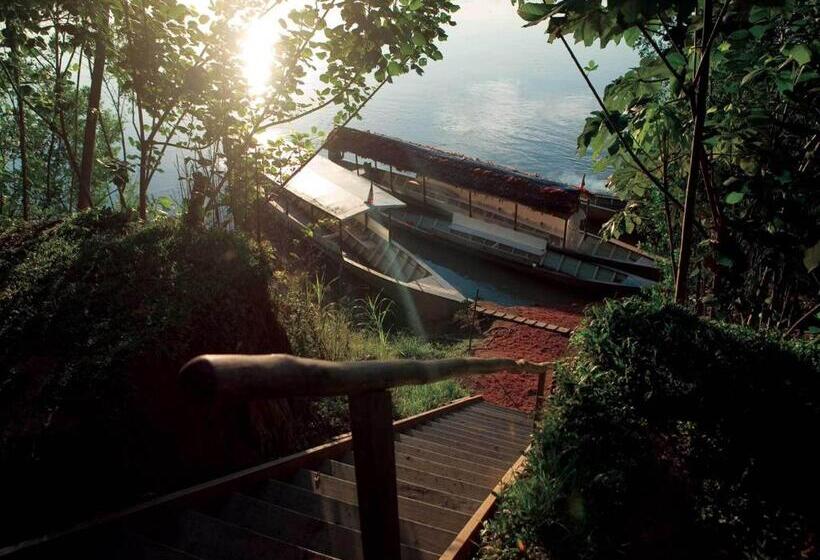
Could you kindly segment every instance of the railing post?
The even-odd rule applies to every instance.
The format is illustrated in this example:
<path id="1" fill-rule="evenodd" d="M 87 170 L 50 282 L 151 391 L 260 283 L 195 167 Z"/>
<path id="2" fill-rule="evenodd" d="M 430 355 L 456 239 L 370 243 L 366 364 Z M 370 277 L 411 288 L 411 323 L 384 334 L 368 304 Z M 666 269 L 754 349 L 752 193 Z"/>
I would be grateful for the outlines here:
<path id="1" fill-rule="evenodd" d="M 399 523 L 391 396 L 387 389 L 348 396 L 355 465 L 355 471 L 364 560 L 400 560 Z"/>

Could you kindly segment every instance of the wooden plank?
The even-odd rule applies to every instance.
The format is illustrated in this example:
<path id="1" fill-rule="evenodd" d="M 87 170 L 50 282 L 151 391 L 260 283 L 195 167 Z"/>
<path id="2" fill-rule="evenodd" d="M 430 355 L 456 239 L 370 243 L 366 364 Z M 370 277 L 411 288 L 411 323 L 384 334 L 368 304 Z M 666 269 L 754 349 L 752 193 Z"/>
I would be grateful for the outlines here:
<path id="1" fill-rule="evenodd" d="M 529 433 L 529 427 L 531 424 L 531 418 L 526 417 L 523 421 L 513 418 L 500 415 L 492 411 L 471 406 L 471 410 L 465 410 L 458 414 L 452 416 L 462 419 L 480 420 L 483 424 L 496 427 L 502 426 L 506 427 L 509 426 L 518 431 Z"/>
<path id="2" fill-rule="evenodd" d="M 471 433 L 488 438 L 502 446 L 513 447 L 520 452 L 529 442 L 531 433 L 520 431 L 517 426 L 512 426 L 502 421 L 495 421 L 479 416 L 463 416 L 454 414 L 450 417 L 444 418 L 437 418 L 425 424 L 427 426 L 450 426 Z"/>
<path id="3" fill-rule="evenodd" d="M 441 463 L 445 464 L 449 464 L 463 470 L 494 477 L 497 482 L 503 475 L 503 470 L 496 467 L 477 463 L 467 460 L 454 458 L 448 455 L 411 445 L 398 441 L 395 445 L 397 452 L 412 454 L 419 458 Z"/>
<path id="4" fill-rule="evenodd" d="M 496 430 L 504 434 L 509 434 L 514 437 L 525 438 L 530 436 L 532 432 L 532 427 L 531 423 L 525 424 L 495 416 L 491 413 L 479 410 L 459 414 L 459 418 L 466 422 L 474 422 Z"/>
<path id="5" fill-rule="evenodd" d="M 400 517 L 446 530 L 457 532 L 469 520 L 469 516 L 459 512 L 400 496 L 398 500 L 398 504 Z M 319 494 L 352 504 L 358 505 L 355 484 L 315 471 L 302 471 L 293 478 L 294 484 L 313 491 Z"/>
<path id="6" fill-rule="evenodd" d="M 464 481 L 446 477 L 397 464 L 397 478 L 401 480 L 439 490 L 458 496 L 464 496 L 475 500 L 482 501 L 486 495 L 487 489 Z M 355 481 L 354 466 L 340 461 L 331 460 L 322 464 L 322 471 L 344 480 Z"/>
<path id="7" fill-rule="evenodd" d="M 499 444 L 474 432 L 469 432 L 449 426 L 437 424 L 414 429 L 410 433 L 422 438 L 450 447 L 457 446 L 464 446 L 464 450 L 473 451 L 480 455 L 485 455 L 501 461 L 506 465 L 519 456 L 524 446 L 517 448 L 510 445 Z"/>
<path id="8" fill-rule="evenodd" d="M 424 440 L 446 449 L 452 449 L 456 448 L 458 452 L 462 452 L 485 458 L 501 468 L 506 468 L 513 459 L 519 455 L 521 451 L 506 451 L 501 447 L 478 436 L 455 431 L 449 428 L 438 426 L 426 426 L 412 429 L 407 435 Z"/>
<path id="9" fill-rule="evenodd" d="M 453 458 L 462 460 L 479 462 L 484 465 L 497 469 L 504 470 L 509 465 L 509 461 L 494 457 L 486 453 L 480 453 L 470 448 L 466 444 L 455 447 L 451 445 L 443 444 L 435 441 L 426 435 L 413 430 L 413 431 L 401 433 L 396 435 L 399 441 L 415 447 L 434 452 Z"/>
<path id="10" fill-rule="evenodd" d="M 257 497 L 275 504 L 353 529 L 359 529 L 358 506 L 316 494 L 299 487 L 277 481 L 268 481 Z M 400 532 L 402 544 L 440 554 L 455 537 L 456 533 L 405 519 L 400 519 Z M 337 470 L 331 475 L 351 481 L 355 480 L 355 474 L 349 465 L 332 461 L 332 463 L 350 468 L 350 479 L 339 476 Z"/>
<path id="11" fill-rule="evenodd" d="M 375 560 L 400 557 L 399 521 L 391 397 L 389 391 L 382 390 L 373 392 L 349 395 L 350 422 L 356 463 L 355 470 L 363 554 L 365 560 Z"/>
<path id="12" fill-rule="evenodd" d="M 469 480 L 472 484 L 489 489 L 490 489 L 496 484 L 498 479 L 494 476 L 481 474 L 463 470 L 448 464 L 444 464 L 417 457 L 410 453 L 405 453 L 397 452 L 396 456 L 397 468 L 403 466 L 442 476 L 459 480 Z M 343 461 L 349 464 L 353 464 L 353 457 L 352 453 L 347 453 L 341 457 Z"/>
<path id="13" fill-rule="evenodd" d="M 510 424 L 524 431 L 531 430 L 531 417 L 525 416 L 513 416 L 488 408 L 474 406 L 469 409 L 464 411 L 464 414 L 473 415 L 481 415 L 506 424 Z"/>
<path id="14" fill-rule="evenodd" d="M 467 435 L 473 437 L 477 437 L 495 444 L 502 448 L 508 448 L 516 450 L 518 455 L 526 446 L 529 443 L 530 435 L 519 435 L 515 432 L 508 430 L 500 431 L 499 428 L 489 426 L 463 418 L 452 417 L 454 418 L 442 418 L 436 419 L 423 425 L 441 429 L 442 428 L 454 429 L 463 432 Z"/>
<path id="15" fill-rule="evenodd" d="M 219 518 L 227 522 L 288 543 L 339 558 L 351 558 L 357 560 L 364 560 L 361 536 L 358 530 L 348 528 L 261 500 L 240 494 L 233 494 L 219 514 Z M 399 553 L 398 549 L 393 557 L 398 557 Z"/>
<path id="16" fill-rule="evenodd" d="M 524 467 L 526 460 L 526 451 L 510 468 L 501 480 L 483 502 L 481 506 L 459 532 L 456 538 L 442 555 L 439 560 L 466 560 L 472 556 L 482 523 L 491 515 L 497 504 L 498 497 L 505 488 L 511 484 Z"/>
<path id="17" fill-rule="evenodd" d="M 529 419 L 529 415 L 521 411 L 496 405 L 483 401 L 474 404 L 470 409 L 480 409 L 491 410 L 498 413 L 507 415 L 507 416 L 523 420 L 528 423 Z"/>

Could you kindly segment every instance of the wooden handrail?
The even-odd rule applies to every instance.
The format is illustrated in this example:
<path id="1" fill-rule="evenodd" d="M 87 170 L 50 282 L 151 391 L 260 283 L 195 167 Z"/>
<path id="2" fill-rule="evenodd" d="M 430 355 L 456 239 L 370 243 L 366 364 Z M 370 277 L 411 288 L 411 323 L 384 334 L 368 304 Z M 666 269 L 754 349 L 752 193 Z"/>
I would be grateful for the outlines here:
<path id="1" fill-rule="evenodd" d="M 335 362 L 302 358 L 284 354 L 256 355 L 214 355 L 201 355 L 187 363 L 180 371 L 180 381 L 194 393 L 204 398 L 255 399 L 348 395 L 362 546 L 364 560 L 400 560 L 399 521 L 391 395 L 388 390 L 399 386 L 431 383 L 452 377 L 510 371 L 539 375 L 539 389 L 543 390 L 547 369 L 552 366 L 552 362 L 534 363 L 523 360 L 502 359 L 462 358 L 431 360 L 410 360 Z"/>
<path id="2" fill-rule="evenodd" d="M 301 358 L 285 354 L 254 355 L 210 354 L 196 357 L 183 366 L 180 373 L 181 381 L 198 395 L 212 397 L 217 395 L 239 399 L 257 399 L 306 396 L 315 397 L 358 394 L 389 389 L 400 386 L 426 384 L 453 377 L 509 371 L 520 373 L 541 374 L 552 366 L 552 362 L 533 363 L 528 361 L 496 358 L 460 358 L 429 360 L 402 360 L 338 362 Z"/>

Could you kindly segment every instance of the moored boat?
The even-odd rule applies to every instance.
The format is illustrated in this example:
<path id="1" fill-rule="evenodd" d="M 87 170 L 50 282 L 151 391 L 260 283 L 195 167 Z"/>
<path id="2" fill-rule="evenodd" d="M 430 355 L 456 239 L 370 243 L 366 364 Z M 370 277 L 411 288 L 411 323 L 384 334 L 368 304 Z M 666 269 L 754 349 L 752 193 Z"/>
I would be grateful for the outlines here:
<path id="1" fill-rule="evenodd" d="M 581 204 L 579 190 L 573 187 L 485 162 L 373 133 L 346 128 L 337 133 L 330 144 L 331 158 L 368 177 L 400 199 L 426 208 L 449 213 L 455 223 L 466 218 L 484 223 L 482 228 L 472 227 L 479 236 L 485 230 L 493 236 L 504 235 L 513 243 L 527 235 L 534 237 L 528 243 L 548 244 L 550 251 L 603 265 L 655 281 L 661 274 L 653 256 L 631 245 L 615 240 L 606 240 L 587 231 L 591 209 L 590 199 L 606 198 L 589 193 L 587 203 Z"/>
<path id="2" fill-rule="evenodd" d="M 606 293 L 629 293 L 651 285 L 652 281 L 637 275 L 578 258 L 567 254 L 551 250 L 548 246 L 526 246 L 518 243 L 514 244 L 502 238 L 491 239 L 484 235 L 479 235 L 464 227 L 458 227 L 444 215 L 436 216 L 402 209 L 392 212 L 391 221 L 394 227 L 401 228 L 520 271 L 545 278 L 565 285 L 590 291 Z"/>
<path id="3" fill-rule="evenodd" d="M 420 332 L 427 332 L 427 324 L 449 319 L 466 301 L 463 295 L 428 266 L 391 238 L 389 224 L 383 225 L 373 218 L 376 211 L 387 217 L 393 210 L 405 207 L 405 203 L 363 178 L 321 156 L 317 156 L 276 193 L 271 203 L 278 216 L 292 229 L 302 232 L 311 231 L 310 239 L 329 257 L 340 261 L 345 271 L 392 298 L 405 310 L 410 326 Z"/>

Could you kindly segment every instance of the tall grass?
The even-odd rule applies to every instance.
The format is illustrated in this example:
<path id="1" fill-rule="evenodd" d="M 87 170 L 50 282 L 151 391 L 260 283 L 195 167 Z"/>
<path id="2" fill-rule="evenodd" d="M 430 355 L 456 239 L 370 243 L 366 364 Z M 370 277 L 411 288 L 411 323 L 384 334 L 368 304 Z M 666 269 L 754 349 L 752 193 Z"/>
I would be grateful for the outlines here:
<path id="1" fill-rule="evenodd" d="M 345 360 L 432 359 L 463 356 L 467 346 L 462 343 L 446 343 L 424 340 L 406 332 L 392 329 L 395 305 L 392 301 L 380 295 L 371 296 L 351 302 L 343 298 L 335 302 L 330 296 L 334 284 L 318 276 L 311 278 L 280 274 L 276 286 L 277 307 L 282 314 L 280 318 L 296 355 L 336 361 Z M 447 380 L 434 384 L 396 388 L 393 392 L 394 417 L 399 418 L 417 414 L 467 395 L 467 391 L 455 380 Z M 325 399 L 316 405 L 320 414 L 334 427 L 346 426 L 347 419 L 344 399 Z"/>

